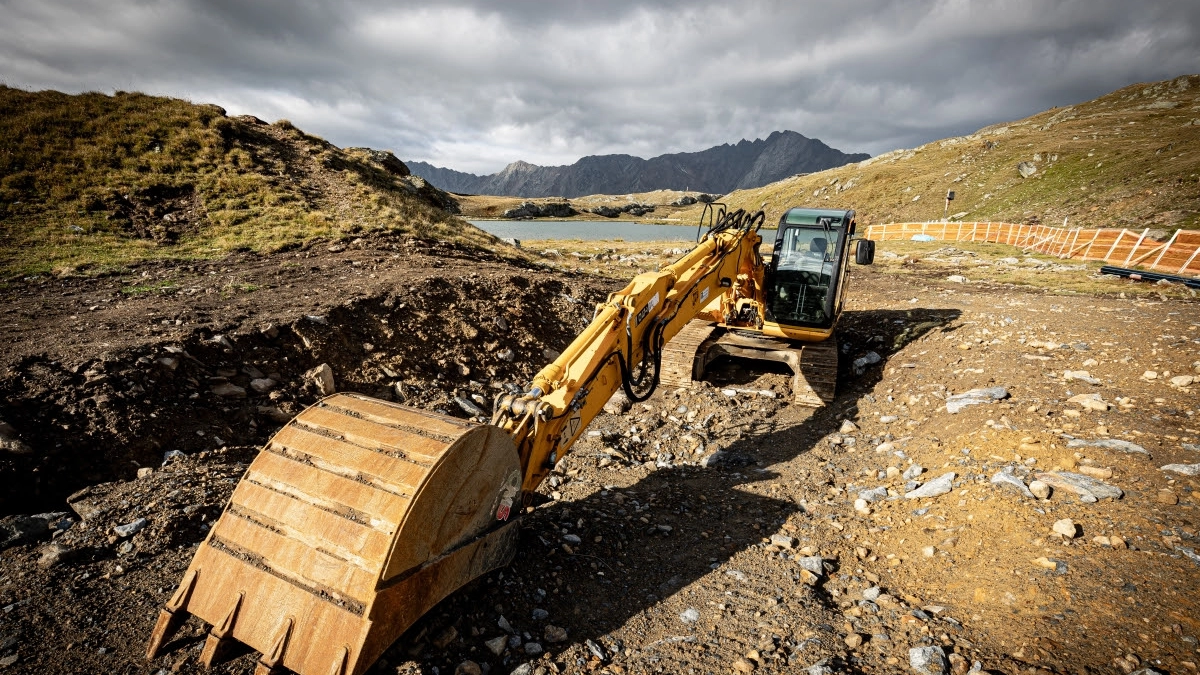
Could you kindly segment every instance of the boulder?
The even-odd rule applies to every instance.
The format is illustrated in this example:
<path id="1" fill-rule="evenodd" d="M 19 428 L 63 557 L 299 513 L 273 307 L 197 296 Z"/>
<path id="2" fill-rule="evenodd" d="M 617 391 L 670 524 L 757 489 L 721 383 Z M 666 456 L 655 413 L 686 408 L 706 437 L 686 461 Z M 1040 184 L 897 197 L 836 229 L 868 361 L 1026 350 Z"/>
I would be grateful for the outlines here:
<path id="1" fill-rule="evenodd" d="M 948 672 L 949 665 L 944 650 L 939 646 L 929 646 L 925 647 L 914 647 L 909 650 L 911 668 L 921 675 L 943 675 Z"/>
<path id="2" fill-rule="evenodd" d="M 1150 455 L 1144 447 L 1137 444 L 1119 439 L 1096 439 L 1092 440 L 1075 438 L 1068 440 L 1067 448 L 1092 447 L 1129 453 L 1145 454 Z"/>
<path id="3" fill-rule="evenodd" d="M 516 207 L 505 210 L 502 214 L 502 217 L 512 219 L 527 219 L 537 217 L 539 212 L 538 206 L 532 202 L 526 201 Z"/>
<path id="4" fill-rule="evenodd" d="M 623 390 L 617 390 L 604 405 L 604 411 L 614 415 L 620 415 L 628 411 L 632 404 L 626 395 Z"/>
<path id="5" fill-rule="evenodd" d="M 542 205 L 539 210 L 540 217 L 571 217 L 578 213 L 568 202 L 557 202 Z"/>
<path id="6" fill-rule="evenodd" d="M 1004 467 L 992 476 L 990 482 L 993 484 L 1013 489 L 1023 496 L 1029 498 L 1034 498 L 1035 494 L 1027 487 L 1022 479 L 1016 475 L 1014 466 L 1009 465 Z"/>
<path id="7" fill-rule="evenodd" d="M 953 414 L 968 406 L 989 403 L 1007 398 L 1010 394 L 1005 387 L 996 386 L 971 390 L 950 396 L 946 400 L 947 411 Z"/>
<path id="8" fill-rule="evenodd" d="M 91 488 L 84 488 L 67 497 L 66 501 L 69 507 L 78 515 L 80 519 L 85 521 L 90 520 L 102 511 L 102 502 L 100 497 L 92 493 Z"/>
<path id="9" fill-rule="evenodd" d="M 904 494 L 905 498 L 909 499 L 930 498 L 939 496 L 950 492 L 953 488 L 953 481 L 956 476 L 955 472 L 948 472 Z"/>
<path id="10" fill-rule="evenodd" d="M 328 364 L 323 363 L 318 366 L 311 369 L 305 373 L 305 378 L 308 382 L 312 383 L 321 395 L 328 396 L 336 393 L 336 389 L 333 371 Z"/>
<path id="11" fill-rule="evenodd" d="M 216 384 L 210 388 L 213 394 L 226 398 L 246 398 L 247 393 L 245 389 L 241 387 L 228 382 Z"/>
<path id="12" fill-rule="evenodd" d="M 263 377 L 265 378 L 256 378 L 251 380 L 250 385 L 251 389 L 258 393 L 267 393 L 277 385 L 277 382 L 273 379 Z"/>
<path id="13" fill-rule="evenodd" d="M 0 551 L 13 546 L 32 543 L 49 534 L 49 520 L 38 516 L 13 515 L 0 519 Z"/>
<path id="14" fill-rule="evenodd" d="M 1034 475 L 1035 479 L 1055 489 L 1074 493 L 1088 501 L 1103 499 L 1107 498 L 1118 499 L 1123 496 L 1123 491 L 1115 486 L 1094 478 L 1078 473 L 1062 471 L 1038 473 Z"/>
<path id="15" fill-rule="evenodd" d="M 544 217 L 570 217 L 579 213 L 567 202 L 559 202 L 540 205 L 530 201 L 522 202 L 518 207 L 504 211 L 502 215 L 506 218 L 519 219 L 526 219 Z"/>
<path id="16" fill-rule="evenodd" d="M 6 452 L 14 454 L 28 454 L 32 453 L 32 449 L 18 438 L 18 434 L 16 428 L 0 419 L 0 453 Z"/>

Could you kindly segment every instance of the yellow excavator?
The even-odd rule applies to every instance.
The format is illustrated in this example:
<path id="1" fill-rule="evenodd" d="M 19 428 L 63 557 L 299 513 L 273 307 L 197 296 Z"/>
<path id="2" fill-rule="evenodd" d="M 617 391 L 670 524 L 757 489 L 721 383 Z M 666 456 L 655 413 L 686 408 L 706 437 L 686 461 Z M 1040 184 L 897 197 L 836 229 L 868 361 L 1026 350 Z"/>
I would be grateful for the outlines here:
<path id="1" fill-rule="evenodd" d="M 212 625 L 199 658 L 206 667 L 223 659 L 237 641 L 260 653 L 255 675 L 291 671 L 304 675 L 357 675 L 366 671 L 407 628 L 452 591 L 511 560 L 518 540 L 518 517 L 531 503 L 535 490 L 619 388 L 633 401 L 647 400 L 659 383 L 689 387 L 716 355 L 775 359 L 794 367 L 797 403 L 817 405 L 833 396 L 837 351 L 831 336 L 843 302 L 855 212 L 792 208 L 782 216 L 769 264 L 759 252 L 765 213 L 705 209 L 709 227 L 693 250 L 660 271 L 641 274 L 598 306 L 593 321 L 555 361 L 540 371 L 525 392 L 497 399 L 491 424 L 479 424 L 350 393 L 330 395 L 298 415 L 273 436 L 248 468 L 222 514 L 199 547 L 176 592 L 160 612 L 148 646 L 147 658 L 155 659 L 190 614 Z M 870 265 L 875 254 L 873 241 L 855 240 L 855 261 Z"/>

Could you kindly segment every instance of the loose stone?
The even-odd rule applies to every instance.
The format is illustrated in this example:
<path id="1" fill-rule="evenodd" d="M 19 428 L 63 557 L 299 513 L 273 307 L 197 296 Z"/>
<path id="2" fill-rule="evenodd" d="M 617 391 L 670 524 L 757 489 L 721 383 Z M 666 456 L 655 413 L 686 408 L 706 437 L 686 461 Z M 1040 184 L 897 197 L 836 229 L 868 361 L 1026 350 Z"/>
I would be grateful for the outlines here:
<path id="1" fill-rule="evenodd" d="M 948 664 L 944 650 L 940 646 L 912 647 L 909 652 L 911 668 L 921 675 L 946 675 Z"/>
<path id="2" fill-rule="evenodd" d="M 1067 519 L 1062 519 L 1055 522 L 1052 527 L 1053 531 L 1069 539 L 1072 539 L 1076 537 L 1078 533 L 1078 526 L 1069 518 Z"/>
<path id="3" fill-rule="evenodd" d="M 1051 489 L 1049 485 L 1040 480 L 1034 480 L 1029 484 L 1028 489 L 1032 494 L 1035 497 L 1042 500 L 1048 499 L 1051 493 Z"/>
<path id="4" fill-rule="evenodd" d="M 953 481 L 956 475 L 954 472 L 949 472 L 935 479 L 929 481 L 914 490 L 905 493 L 904 497 L 908 499 L 929 498 L 936 497 L 950 492 L 953 487 Z"/>

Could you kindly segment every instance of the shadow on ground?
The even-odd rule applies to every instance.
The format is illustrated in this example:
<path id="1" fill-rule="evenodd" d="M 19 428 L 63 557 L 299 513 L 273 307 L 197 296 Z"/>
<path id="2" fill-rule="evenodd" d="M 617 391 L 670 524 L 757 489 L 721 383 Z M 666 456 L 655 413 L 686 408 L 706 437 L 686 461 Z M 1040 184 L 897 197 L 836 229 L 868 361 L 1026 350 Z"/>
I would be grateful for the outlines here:
<path id="1" fill-rule="evenodd" d="M 856 419 L 858 400 L 880 381 L 890 355 L 930 330 L 944 327 L 959 316 L 958 310 L 915 309 L 907 311 L 846 312 L 838 331 L 841 351 L 837 400 L 788 427 L 762 413 L 747 415 L 739 439 L 722 448 L 734 461 L 720 469 L 686 466 L 658 469 L 629 487 L 596 490 L 582 500 L 549 502 L 524 517 L 521 546 L 511 566 L 474 582 L 433 609 L 394 645 L 372 672 L 393 672 L 387 664 L 414 658 L 450 671 L 466 658 L 494 663 L 502 673 L 529 659 L 518 648 L 497 659 L 488 651 L 470 648 L 502 634 L 496 623 L 503 615 L 518 632 L 529 634 L 519 642 L 541 642 L 556 658 L 568 647 L 590 640 L 607 653 L 638 645 L 615 645 L 605 637 L 739 554 L 758 545 L 803 509 L 785 494 L 767 497 L 742 487 L 780 477 L 773 467 L 809 453 L 822 460 L 818 441 L 837 430 L 844 419 Z M 880 354 L 884 362 L 856 376 L 851 365 L 854 358 L 870 349 Z M 547 644 L 542 638 L 546 622 L 568 629 L 569 639 L 561 645 Z M 463 642 L 440 648 L 434 645 L 452 627 Z M 563 547 L 564 533 L 580 537 L 581 544 Z M 799 533 L 799 546 L 821 547 Z M 548 611 L 548 619 L 534 620 L 533 609 Z M 688 629 L 675 619 L 681 633 Z"/>

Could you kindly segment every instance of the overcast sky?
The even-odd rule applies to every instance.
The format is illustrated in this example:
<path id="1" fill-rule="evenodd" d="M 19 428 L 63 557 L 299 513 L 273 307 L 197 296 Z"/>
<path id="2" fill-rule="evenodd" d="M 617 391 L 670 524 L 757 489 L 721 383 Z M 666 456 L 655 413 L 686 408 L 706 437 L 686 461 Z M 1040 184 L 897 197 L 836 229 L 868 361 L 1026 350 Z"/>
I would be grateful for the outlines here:
<path id="1" fill-rule="evenodd" d="M 1200 0 L 1001 0 L 993 2 L 896 0 L 661 2 L 626 0 L 525 0 L 440 2 L 272 0 L 0 0 L 0 81 L 11 86 L 72 92 L 134 90 L 220 104 L 232 114 L 249 113 L 270 121 L 283 118 L 340 146 L 362 145 L 393 150 L 399 157 L 475 173 L 491 173 L 518 159 L 540 164 L 568 164 L 587 154 L 627 153 L 645 157 L 704 148 L 789 128 L 848 152 L 878 153 L 976 130 L 985 125 L 1088 99 L 1132 83 L 1200 72 Z"/>

